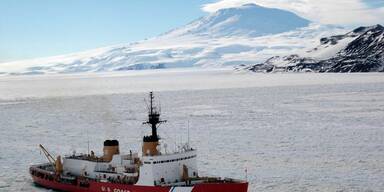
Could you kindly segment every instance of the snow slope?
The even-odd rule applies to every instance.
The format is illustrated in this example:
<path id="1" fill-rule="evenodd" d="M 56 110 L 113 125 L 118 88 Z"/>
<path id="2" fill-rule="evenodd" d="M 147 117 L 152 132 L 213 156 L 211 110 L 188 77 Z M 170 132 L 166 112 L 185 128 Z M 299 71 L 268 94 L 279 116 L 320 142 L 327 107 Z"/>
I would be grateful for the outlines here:
<path id="1" fill-rule="evenodd" d="M 190 67 L 194 66 L 207 67 L 220 67 L 229 65 L 250 64 L 263 61 L 267 58 L 276 54 L 287 54 L 296 50 L 313 46 L 320 37 L 328 36 L 345 31 L 343 29 L 332 26 L 324 26 L 316 24 L 310 24 L 307 20 L 287 11 L 262 7 L 251 4 L 235 8 L 223 9 L 194 21 L 187 25 L 154 38 L 126 45 L 113 46 L 74 54 L 29 60 L 4 63 L 0 64 L 0 74 L 4 75 L 62 73 L 94 72 L 132 70 L 156 68 Z"/>

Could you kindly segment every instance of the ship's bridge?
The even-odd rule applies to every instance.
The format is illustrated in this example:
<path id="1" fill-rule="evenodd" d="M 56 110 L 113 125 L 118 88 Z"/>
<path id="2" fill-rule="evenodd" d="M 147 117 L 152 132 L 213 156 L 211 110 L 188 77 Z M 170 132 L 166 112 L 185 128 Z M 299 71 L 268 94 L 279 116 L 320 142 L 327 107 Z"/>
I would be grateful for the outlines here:
<path id="1" fill-rule="evenodd" d="M 181 152 L 177 152 L 170 154 L 164 154 L 153 156 L 142 156 L 142 165 L 140 168 L 140 174 L 138 184 L 149 185 L 164 185 L 174 183 L 182 182 L 187 180 L 190 178 L 194 178 L 198 176 L 198 172 L 196 163 L 197 155 L 196 150 L 190 148 Z"/>

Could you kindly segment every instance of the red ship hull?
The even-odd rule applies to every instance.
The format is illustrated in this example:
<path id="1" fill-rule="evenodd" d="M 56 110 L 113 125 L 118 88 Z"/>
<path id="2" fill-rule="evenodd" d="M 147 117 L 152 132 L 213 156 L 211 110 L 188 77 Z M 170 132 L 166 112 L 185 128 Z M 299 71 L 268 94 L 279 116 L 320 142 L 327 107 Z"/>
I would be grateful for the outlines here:
<path id="1" fill-rule="evenodd" d="M 32 178 L 35 183 L 43 187 L 50 189 L 69 192 L 169 192 L 176 191 L 173 187 L 167 186 L 147 186 L 133 185 L 112 183 L 108 182 L 104 182 L 90 181 L 88 186 L 84 186 L 76 185 L 58 182 L 51 179 L 38 177 L 32 174 Z M 191 188 L 191 192 L 247 192 L 248 184 L 247 182 L 243 182 L 239 183 L 206 183 L 196 184 Z"/>

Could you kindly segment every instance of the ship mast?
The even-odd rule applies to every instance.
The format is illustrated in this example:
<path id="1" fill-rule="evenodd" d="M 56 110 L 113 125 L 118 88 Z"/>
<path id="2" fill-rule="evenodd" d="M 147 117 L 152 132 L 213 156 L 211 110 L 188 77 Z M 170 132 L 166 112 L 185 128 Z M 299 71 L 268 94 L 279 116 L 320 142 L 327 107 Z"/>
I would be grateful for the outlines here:
<path id="1" fill-rule="evenodd" d="M 166 120 L 161 120 L 160 117 L 160 111 L 154 105 L 154 97 L 153 92 L 150 92 L 149 96 L 150 100 L 150 104 L 148 112 L 148 120 L 143 124 L 148 124 L 151 126 L 152 134 L 149 136 L 145 136 L 143 140 L 145 142 L 155 142 L 159 141 L 159 137 L 157 133 L 157 129 L 159 124 L 166 122 Z"/>

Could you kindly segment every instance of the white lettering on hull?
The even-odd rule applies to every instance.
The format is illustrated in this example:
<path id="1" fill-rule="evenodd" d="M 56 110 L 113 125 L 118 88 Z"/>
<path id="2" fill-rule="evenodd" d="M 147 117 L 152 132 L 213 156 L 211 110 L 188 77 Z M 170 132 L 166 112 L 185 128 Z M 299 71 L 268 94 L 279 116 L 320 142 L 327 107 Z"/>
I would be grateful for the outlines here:
<path id="1" fill-rule="evenodd" d="M 131 192 L 129 190 L 121 189 L 114 189 L 114 191 L 112 192 Z"/>
<path id="2" fill-rule="evenodd" d="M 102 192 L 131 192 L 131 191 L 126 189 L 122 189 L 114 188 L 112 189 L 109 187 L 102 186 L 101 189 Z"/>

